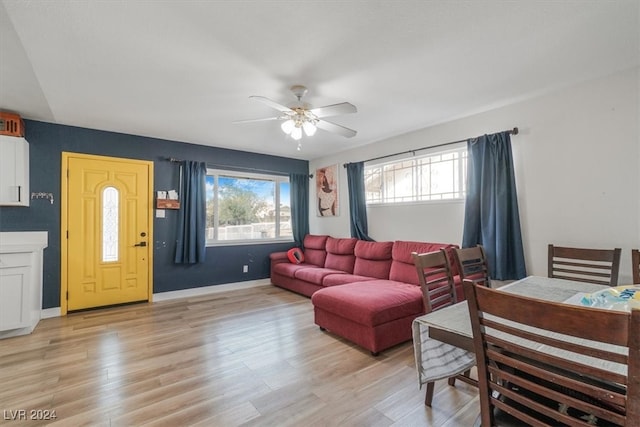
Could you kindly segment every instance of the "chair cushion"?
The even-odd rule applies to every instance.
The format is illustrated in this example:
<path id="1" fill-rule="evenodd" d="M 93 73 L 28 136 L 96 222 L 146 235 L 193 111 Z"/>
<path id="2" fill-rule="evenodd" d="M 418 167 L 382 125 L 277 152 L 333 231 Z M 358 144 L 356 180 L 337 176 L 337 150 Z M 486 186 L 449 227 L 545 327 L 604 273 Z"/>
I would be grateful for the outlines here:
<path id="1" fill-rule="evenodd" d="M 321 289 L 313 294 L 312 301 L 314 305 L 324 310 L 338 315 L 367 326 L 374 326 L 410 316 L 417 316 L 423 314 L 422 292 L 420 288 L 409 284 L 384 280 L 374 280 L 366 282 L 359 282 Z"/>

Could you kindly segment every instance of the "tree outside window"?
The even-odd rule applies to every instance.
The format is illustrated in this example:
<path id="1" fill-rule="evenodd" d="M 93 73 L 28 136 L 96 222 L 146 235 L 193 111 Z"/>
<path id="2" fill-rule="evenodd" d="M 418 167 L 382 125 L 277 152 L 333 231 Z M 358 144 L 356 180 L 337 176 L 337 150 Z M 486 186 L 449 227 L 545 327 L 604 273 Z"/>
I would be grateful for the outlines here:
<path id="1" fill-rule="evenodd" d="M 290 198 L 288 177 L 278 176 L 238 173 L 226 171 L 209 170 L 207 177 L 207 241 L 211 244 L 222 242 L 236 242 L 243 241 L 291 239 Z"/>

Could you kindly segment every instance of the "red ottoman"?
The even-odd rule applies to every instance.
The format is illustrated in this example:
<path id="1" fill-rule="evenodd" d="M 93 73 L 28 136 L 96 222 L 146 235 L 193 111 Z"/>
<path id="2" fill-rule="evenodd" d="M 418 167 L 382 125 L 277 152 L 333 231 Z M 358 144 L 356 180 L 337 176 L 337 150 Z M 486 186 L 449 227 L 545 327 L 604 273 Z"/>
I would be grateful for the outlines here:
<path id="1" fill-rule="evenodd" d="M 370 280 L 321 289 L 314 293 L 311 299 L 314 306 L 315 322 L 320 327 L 349 340 L 369 350 L 375 356 L 381 351 L 412 338 L 412 320 L 424 313 L 421 290 L 419 286 L 388 280 Z"/>

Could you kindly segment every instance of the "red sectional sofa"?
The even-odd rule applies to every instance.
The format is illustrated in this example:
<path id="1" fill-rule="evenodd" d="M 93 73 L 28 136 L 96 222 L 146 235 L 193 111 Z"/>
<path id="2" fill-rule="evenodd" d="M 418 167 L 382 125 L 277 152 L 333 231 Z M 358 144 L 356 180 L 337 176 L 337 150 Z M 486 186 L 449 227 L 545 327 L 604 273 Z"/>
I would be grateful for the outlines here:
<path id="1" fill-rule="evenodd" d="M 403 241 L 387 242 L 372 242 L 349 238 L 335 238 L 324 235 L 307 235 L 304 240 L 304 263 L 291 263 L 286 252 L 271 253 L 271 282 L 275 285 L 310 297 L 314 306 L 315 323 L 321 328 L 343 337 L 371 351 L 374 355 L 383 350 L 411 339 L 411 322 L 425 312 L 418 276 L 411 256 L 412 252 L 424 253 L 446 248 L 452 262 L 454 244 Z M 453 263 L 451 262 L 456 281 L 456 291 L 460 299 L 465 297 Z"/>

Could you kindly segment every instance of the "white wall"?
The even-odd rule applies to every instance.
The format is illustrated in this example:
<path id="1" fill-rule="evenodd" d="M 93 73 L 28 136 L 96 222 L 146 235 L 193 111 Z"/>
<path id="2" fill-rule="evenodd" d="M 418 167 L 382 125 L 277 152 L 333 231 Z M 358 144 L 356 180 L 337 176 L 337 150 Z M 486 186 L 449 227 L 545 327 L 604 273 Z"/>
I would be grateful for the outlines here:
<path id="1" fill-rule="evenodd" d="M 630 249 L 640 247 L 640 108 L 640 68 L 635 68 L 515 104 L 413 132 L 340 154 L 310 161 L 310 173 L 320 167 L 340 162 L 340 215 L 334 218 L 318 218 L 313 208 L 310 217 L 311 233 L 350 236 L 346 174 L 342 164 L 499 131 L 519 126 L 520 134 L 512 137 L 512 142 L 525 254 L 529 274 L 546 275 L 548 243 L 571 246 L 605 248 L 620 247 L 624 250 L 619 283 L 629 282 L 631 276 Z M 429 205 L 417 204 L 396 207 L 372 207 L 368 208 L 369 234 L 376 240 L 414 240 L 461 243 L 464 203 L 439 203 Z M 312 186 L 310 207 L 314 207 L 315 195 Z"/>

